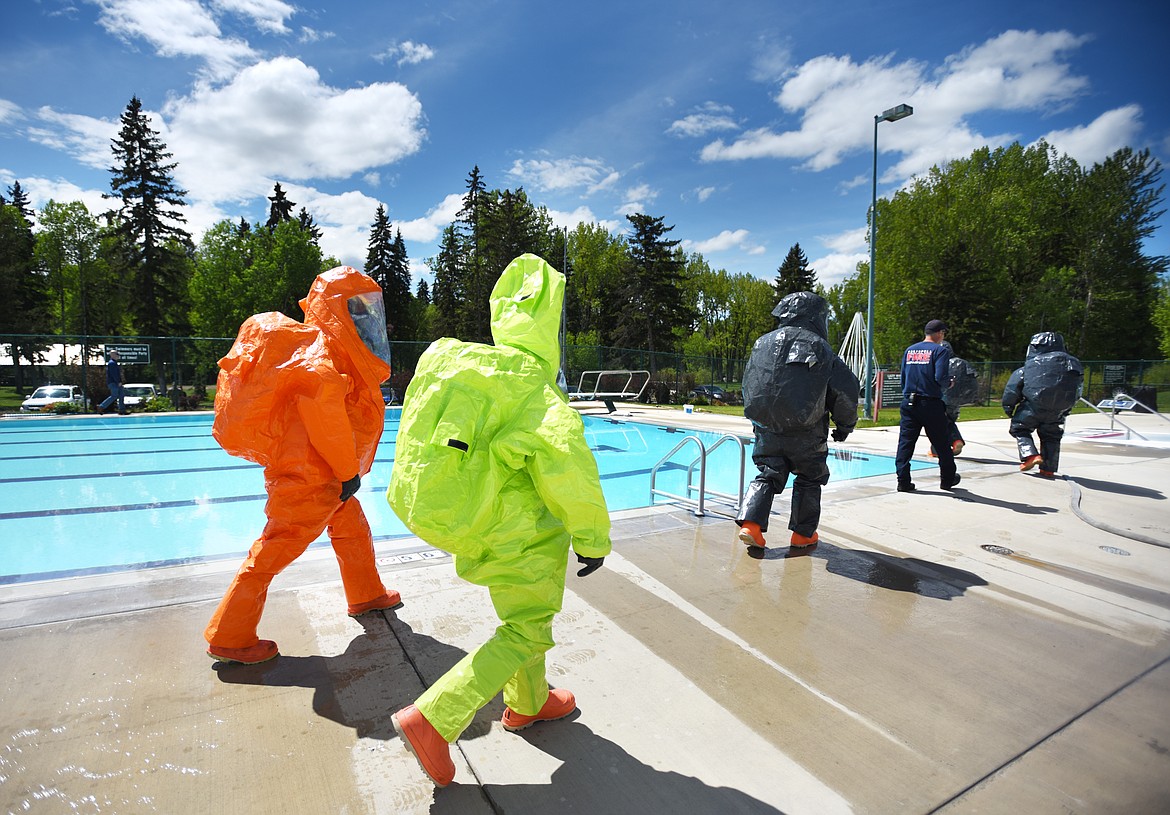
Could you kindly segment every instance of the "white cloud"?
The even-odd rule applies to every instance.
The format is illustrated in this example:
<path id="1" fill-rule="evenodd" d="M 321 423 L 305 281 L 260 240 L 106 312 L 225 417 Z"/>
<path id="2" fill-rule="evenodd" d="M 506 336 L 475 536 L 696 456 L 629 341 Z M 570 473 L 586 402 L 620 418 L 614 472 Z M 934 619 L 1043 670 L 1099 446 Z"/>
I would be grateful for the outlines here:
<path id="1" fill-rule="evenodd" d="M 378 61 L 395 60 L 398 67 L 407 64 L 417 64 L 435 57 L 435 52 L 431 47 L 425 44 L 412 42 L 408 40 L 400 43 L 394 43 L 389 46 L 386 51 L 375 56 Z"/>
<path id="2" fill-rule="evenodd" d="M 248 67 L 222 87 L 198 86 L 191 96 L 170 101 L 165 111 L 170 123 L 170 134 L 166 141 L 178 160 L 179 181 L 198 197 L 221 200 L 256 194 L 271 186 L 266 179 L 342 178 L 394 162 L 419 150 L 424 139 L 421 102 L 399 83 L 374 83 L 358 89 L 336 89 L 322 83 L 318 72 L 295 58 L 281 57 Z"/>
<path id="3" fill-rule="evenodd" d="M 99 23 L 110 33 L 128 42 L 140 38 L 149 42 L 161 57 L 192 57 L 204 60 L 207 74 L 214 79 L 225 79 L 256 56 L 246 41 L 224 37 L 212 14 L 196 0 L 96 0 L 100 10 Z"/>
<path id="4" fill-rule="evenodd" d="M 1140 130 L 1142 110 L 1139 105 L 1133 104 L 1106 112 L 1087 125 L 1049 132 L 1043 138 L 1060 152 L 1068 155 L 1087 167 L 1103 160 L 1125 146 L 1133 144 Z"/>
<path id="5" fill-rule="evenodd" d="M 440 203 L 427 212 L 424 217 L 403 222 L 393 221 L 394 230 L 401 229 L 404 239 L 424 243 L 434 242 L 440 235 L 443 229 L 452 223 L 463 205 L 463 194 L 458 193 L 447 194 Z M 372 220 L 373 209 L 368 220 Z"/>
<path id="6" fill-rule="evenodd" d="M 688 241 L 683 242 L 683 249 L 704 254 L 724 251 L 744 245 L 750 233 L 745 228 L 735 230 L 724 230 L 714 237 L 701 241 L 694 242 Z"/>
<path id="7" fill-rule="evenodd" d="M 658 198 L 659 193 L 647 184 L 641 184 L 628 189 L 623 197 L 623 201 L 615 210 L 616 214 L 623 216 L 647 212 L 648 205 Z"/>
<path id="8" fill-rule="evenodd" d="M 885 56 L 856 64 L 849 56 L 820 56 L 802 63 L 787 76 L 775 100 L 783 110 L 800 116 L 799 129 L 779 131 L 764 127 L 751 129 L 729 143 L 719 139 L 704 146 L 700 157 L 706 161 L 737 160 L 753 158 L 788 158 L 802 160 L 806 168 L 817 171 L 837 165 L 845 155 L 867 149 L 872 143 L 876 99 L 886 107 L 905 102 L 916 108 L 912 121 L 881 125 L 880 151 L 903 154 L 903 159 L 883 177 L 906 176 L 985 144 L 1000 144 L 1015 138 L 1012 134 L 982 135 L 967 120 L 977 114 L 990 111 L 1053 111 L 1069 104 L 1087 89 L 1087 79 L 1072 74 L 1065 56 L 1085 43 L 1087 39 L 1067 32 L 1009 31 L 948 58 L 934 73 L 924 63 Z"/>
<path id="9" fill-rule="evenodd" d="M 596 217 L 590 208 L 583 206 L 569 212 L 548 209 L 548 214 L 553 223 L 559 228 L 566 228 L 571 231 L 581 224 L 597 224 L 613 234 L 619 227 L 619 222 L 615 220 L 603 220 Z"/>
<path id="10" fill-rule="evenodd" d="M 213 6 L 219 10 L 231 12 L 250 19 L 260 30 L 270 33 L 288 33 L 289 30 L 285 24 L 285 20 L 295 12 L 295 7 L 280 0 L 213 0 Z"/>
<path id="11" fill-rule="evenodd" d="M 712 186 L 708 186 L 706 187 L 698 188 L 693 192 L 700 203 L 707 201 L 714 192 L 716 188 Z"/>
<path id="12" fill-rule="evenodd" d="M 118 123 L 82 115 L 60 113 L 49 107 L 41 107 L 36 114 L 36 123 L 28 128 L 27 135 L 32 141 L 69 154 L 81 163 L 94 168 L 105 169 L 112 165 L 111 140 L 117 136 L 120 127 Z"/>
<path id="13" fill-rule="evenodd" d="M 19 180 L 32 208 L 39 211 L 51 200 L 61 203 L 80 201 L 85 205 L 91 216 L 95 217 L 113 208 L 116 202 L 103 198 L 103 191 L 84 189 L 64 179 L 49 179 L 37 177 L 17 178 L 10 170 L 0 168 L 0 181 L 6 190 L 15 181 Z"/>
<path id="14" fill-rule="evenodd" d="M 810 261 L 809 266 L 816 272 L 817 282 L 826 288 L 833 286 L 856 273 L 858 263 L 868 260 L 868 254 L 862 253 L 843 254 L 839 253 L 833 253 Z"/>
<path id="15" fill-rule="evenodd" d="M 673 122 L 666 132 L 671 135 L 682 137 L 702 137 L 714 132 L 726 130 L 736 130 L 740 127 L 731 115 L 733 111 L 729 106 L 719 105 L 713 102 L 708 102 L 698 111 Z"/>
<path id="16" fill-rule="evenodd" d="M 809 266 L 816 271 L 818 282 L 827 288 L 838 283 L 855 273 L 859 262 L 868 261 L 867 225 L 834 235 L 818 237 L 819 242 L 830 250 L 828 255 L 810 261 Z"/>
<path id="17" fill-rule="evenodd" d="M 508 171 L 509 176 L 518 180 L 521 185 L 537 191 L 570 190 L 581 189 L 586 196 L 611 187 L 620 179 L 620 174 L 599 159 L 575 157 L 551 160 L 544 159 L 516 160 Z"/>
<path id="18" fill-rule="evenodd" d="M 744 228 L 734 230 L 723 230 L 714 237 L 699 241 L 681 240 L 680 246 L 684 251 L 708 254 L 736 250 L 750 256 L 757 256 L 766 253 L 766 247 L 750 240 L 750 232 Z"/>
<path id="19" fill-rule="evenodd" d="M 16 121 L 24 116 L 19 106 L 5 99 L 0 99 L 0 124 L 7 124 Z"/>

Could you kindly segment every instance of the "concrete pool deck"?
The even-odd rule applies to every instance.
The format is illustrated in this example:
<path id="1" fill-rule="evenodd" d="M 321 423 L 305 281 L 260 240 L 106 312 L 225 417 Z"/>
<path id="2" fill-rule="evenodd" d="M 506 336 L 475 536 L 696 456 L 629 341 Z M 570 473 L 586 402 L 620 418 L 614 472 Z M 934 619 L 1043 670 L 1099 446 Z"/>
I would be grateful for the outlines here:
<path id="1" fill-rule="evenodd" d="M 238 564 L 234 561 L 0 587 L 0 649 L 6 665 L 0 723 L 0 801 L 6 813 L 535 813 L 1166 812 L 1170 804 L 1170 450 L 1080 440 L 1074 433 L 1109 423 L 1097 414 L 1070 417 L 1058 481 L 1019 472 L 1006 420 L 962 423 L 968 444 L 958 463 L 964 481 L 950 494 L 938 489 L 936 472 L 915 473 L 918 493 L 894 492 L 892 477 L 831 484 L 825 491 L 820 544 L 807 553 L 790 551 L 786 544 L 787 493 L 777 500 L 768 549 L 756 558 L 738 541 L 729 519 L 660 508 L 614 514 L 614 552 L 600 572 L 583 580 L 571 575 L 548 664 L 551 682 L 575 691 L 580 710 L 567 720 L 511 734 L 501 728 L 499 698 L 482 710 L 453 751 L 458 775 L 448 789 L 435 790 L 395 735 L 389 716 L 491 633 L 495 620 L 485 591 L 456 579 L 449 559 L 402 542 L 380 559 L 385 582 L 403 592 L 402 609 L 349 619 L 330 553 L 312 551 L 275 580 L 260 633 L 280 642 L 281 658 L 255 667 L 215 665 L 205 656 L 201 630 Z M 744 420 L 621 405 L 620 418 L 749 433 Z M 893 455 L 896 427 L 855 432 L 844 448 Z M 1170 429 L 1158 416 L 1125 414 L 1122 420 L 1139 431 Z"/>

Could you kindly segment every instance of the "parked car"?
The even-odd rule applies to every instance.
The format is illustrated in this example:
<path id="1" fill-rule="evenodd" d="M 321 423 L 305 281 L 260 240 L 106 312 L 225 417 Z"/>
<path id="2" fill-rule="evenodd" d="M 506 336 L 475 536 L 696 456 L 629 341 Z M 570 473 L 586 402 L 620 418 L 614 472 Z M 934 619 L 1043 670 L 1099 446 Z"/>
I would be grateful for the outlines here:
<path id="1" fill-rule="evenodd" d="M 138 406 L 147 401 L 155 397 L 160 395 L 155 385 L 148 383 L 131 383 L 124 385 L 124 405 L 128 408 Z"/>
<path id="2" fill-rule="evenodd" d="M 38 412 L 55 403 L 62 402 L 72 402 L 81 405 L 83 400 L 81 390 L 78 386 L 66 385 L 46 385 L 37 388 L 30 396 L 23 401 L 20 408 L 21 412 Z"/>
<path id="3" fill-rule="evenodd" d="M 713 386 L 698 386 L 691 391 L 691 397 L 701 397 L 713 402 L 717 401 L 726 403 L 730 402 L 730 395 L 720 387 L 711 385 Z"/>

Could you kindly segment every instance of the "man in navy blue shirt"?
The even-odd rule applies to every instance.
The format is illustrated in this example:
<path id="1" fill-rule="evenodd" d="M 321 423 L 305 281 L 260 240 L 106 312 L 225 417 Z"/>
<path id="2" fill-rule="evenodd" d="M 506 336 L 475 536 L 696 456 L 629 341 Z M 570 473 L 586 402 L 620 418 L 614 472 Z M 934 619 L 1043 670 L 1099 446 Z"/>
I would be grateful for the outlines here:
<path id="1" fill-rule="evenodd" d="M 960 481 L 951 447 L 943 394 L 949 380 L 950 348 L 942 344 L 948 327 L 941 320 L 933 319 L 926 324 L 924 340 L 908 347 L 903 355 L 902 366 L 903 399 L 900 406 L 900 431 L 896 457 L 897 490 L 901 492 L 912 492 L 916 489 L 910 477 L 910 461 L 920 434 L 924 430 L 938 456 L 942 489 L 950 490 Z"/>

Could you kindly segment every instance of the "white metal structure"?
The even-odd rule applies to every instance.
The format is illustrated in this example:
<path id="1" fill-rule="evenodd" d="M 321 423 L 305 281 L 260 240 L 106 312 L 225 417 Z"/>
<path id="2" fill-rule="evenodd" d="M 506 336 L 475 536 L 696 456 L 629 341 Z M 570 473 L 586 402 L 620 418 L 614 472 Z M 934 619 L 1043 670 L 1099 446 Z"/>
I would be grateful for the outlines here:
<path id="1" fill-rule="evenodd" d="M 860 312 L 856 312 L 838 354 L 857 377 L 860 382 L 864 383 L 865 371 L 868 354 L 866 321 L 864 315 Z"/>

